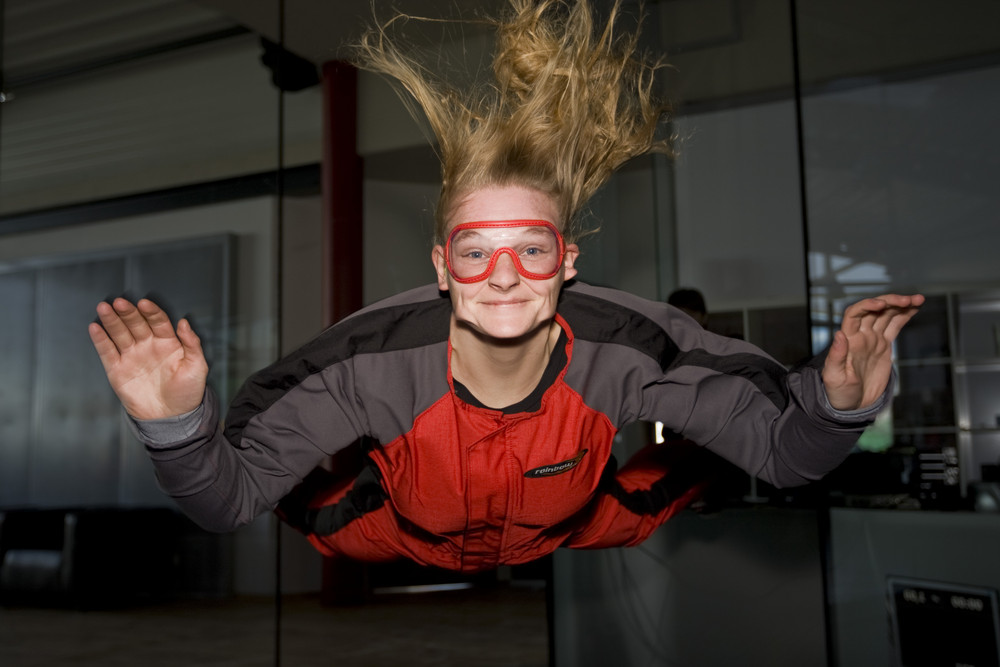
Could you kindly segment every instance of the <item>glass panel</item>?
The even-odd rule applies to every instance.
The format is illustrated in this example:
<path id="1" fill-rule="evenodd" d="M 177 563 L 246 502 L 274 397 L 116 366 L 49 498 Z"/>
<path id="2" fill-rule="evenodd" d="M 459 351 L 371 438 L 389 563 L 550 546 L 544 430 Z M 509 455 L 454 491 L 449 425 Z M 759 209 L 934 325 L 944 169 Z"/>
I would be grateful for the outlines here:
<path id="1" fill-rule="evenodd" d="M 793 79 L 789 3 L 713 1 L 644 3 L 653 28 L 645 43 L 654 51 L 666 54 L 672 67 L 671 88 L 677 111 L 674 123 L 681 153 L 673 163 L 656 163 L 643 175 L 653 184 L 619 199 L 623 206 L 601 217 L 602 230 L 583 256 L 596 255 L 608 273 L 586 278 L 664 300 L 675 287 L 698 288 L 705 296 L 710 331 L 748 339 L 788 364 L 801 361 L 810 351 Z M 746 593 L 742 582 L 767 580 L 769 573 L 726 558 L 756 551 L 755 540 L 768 531 L 766 513 L 754 518 L 757 538 L 744 544 L 738 534 L 752 510 L 728 506 L 730 500 L 766 501 L 740 470 L 727 483 L 725 509 L 704 522 L 692 512 L 679 513 L 639 547 L 588 552 L 562 550 L 555 555 L 555 664 L 598 665 L 611 662 L 721 665 L 745 662 L 748 655 L 759 655 L 758 638 L 770 631 L 748 619 L 740 601 Z M 823 617 L 822 600 L 778 596 L 764 614 L 796 636 L 795 645 L 785 643 L 765 662 L 822 662 L 823 644 L 812 619 Z M 781 550 L 782 569 L 817 578 L 820 568 L 808 546 L 798 552 L 792 539 Z M 800 538 L 810 532 L 790 528 L 797 518 L 783 511 L 774 523 Z M 684 623 L 702 628 L 698 643 L 689 642 Z M 718 585 L 721 570 L 734 575 L 733 581 Z M 615 264 L 617 247 L 630 250 L 620 256 L 620 271 Z M 581 636 L 597 638 L 582 651 Z"/>
<path id="2" fill-rule="evenodd" d="M 260 36 L 210 4 L 185 0 L 97 0 L 93 2 L 8 0 L 1 3 L 0 204 L 0 308 L 10 316 L 0 336 L 5 353 L 0 394 L 0 621 L 0 664 L 109 664 L 151 654 L 178 664 L 272 664 L 275 644 L 275 520 L 270 514 L 228 535 L 210 534 L 183 516 L 157 486 L 148 456 L 129 430 L 86 332 L 101 299 L 150 296 L 165 305 L 173 318 L 190 315 L 211 363 L 210 384 L 225 402 L 248 373 L 272 361 L 278 353 L 278 124 L 280 93 L 263 61 Z M 315 156 L 299 148 L 287 187 L 300 186 L 303 166 L 315 171 Z M 245 641 L 231 642 L 234 618 Z"/>
<path id="3" fill-rule="evenodd" d="M 37 343 L 35 398 L 32 412 L 35 419 L 29 477 L 29 494 L 21 502 L 44 506 L 63 506 L 116 505 L 118 501 L 120 428 L 120 408 L 113 392 L 104 391 L 107 381 L 88 337 L 78 328 L 67 326 L 68 322 L 86 322 L 93 318 L 94 296 L 101 298 L 123 283 L 124 262 L 112 260 L 101 262 L 87 262 L 39 271 L 35 337 Z"/>
<path id="4" fill-rule="evenodd" d="M 710 311 L 760 306 L 792 306 L 805 304 L 801 211 L 797 194 L 799 189 L 794 106 L 789 100 L 764 100 L 717 109 L 695 106 L 676 121 L 681 137 L 685 137 L 675 169 L 678 279 L 681 285 L 699 288 L 704 294 Z"/>
<path id="5" fill-rule="evenodd" d="M 1000 33 L 992 29 L 1000 17 L 996 2 L 968 2 L 943 12 L 933 3 L 847 3 L 831 1 L 798 4 L 805 166 L 807 181 L 811 294 L 815 304 L 841 304 L 889 291 L 922 292 L 931 299 L 897 343 L 900 384 L 894 407 L 895 448 L 912 452 L 907 443 L 929 430 L 948 437 L 943 447 L 957 447 L 963 493 L 990 449 L 960 432 L 965 414 L 976 413 L 976 429 L 991 421 L 992 370 L 966 374 L 966 365 L 997 358 L 989 296 L 1000 284 L 1000 267 L 994 255 L 1000 236 L 996 218 L 1000 197 L 995 186 L 1000 167 L 995 158 L 1000 142 L 988 110 L 1000 100 Z M 835 326 L 842 308 L 832 307 L 826 321 Z M 821 344 L 829 340 L 827 333 L 815 341 Z"/>
<path id="6" fill-rule="evenodd" d="M 920 317 L 908 324 L 903 335 L 897 339 L 896 354 L 901 361 L 907 361 L 949 358 L 950 352 L 948 297 L 941 295 L 929 295 L 921 309 Z"/>
<path id="7" fill-rule="evenodd" d="M 956 299 L 957 313 L 957 344 L 959 353 L 964 359 L 985 362 L 1000 359 L 1000 294 L 963 294 Z"/>
<path id="8" fill-rule="evenodd" d="M 28 317 L 10 317 L 0 331 L 0 350 L 18 350 L 19 354 L 5 354 L 4 363 L 0 365 L 0 445 L 2 464 L 0 468 L 0 507 L 15 505 L 28 496 L 28 475 L 30 468 L 31 407 L 34 390 L 34 320 Z M 11 313 L 30 313 L 35 300 L 36 278 L 32 273 L 0 273 L 0 300 Z"/>
<path id="9" fill-rule="evenodd" d="M 724 336 L 742 339 L 746 339 L 745 327 L 746 323 L 743 311 L 731 311 L 725 312 L 713 311 L 709 316 L 706 328 L 710 331 Z"/>
<path id="10" fill-rule="evenodd" d="M 804 305 L 791 307 L 756 309 L 750 311 L 748 319 L 748 338 L 787 367 L 807 361 L 811 356 L 808 312 Z"/>
<path id="11" fill-rule="evenodd" d="M 925 426 L 954 426 L 955 418 L 953 402 L 952 371 L 950 364 L 934 363 L 925 365 L 907 365 L 899 367 L 899 377 L 900 387 L 894 400 L 893 411 L 896 426 L 914 428 Z"/>

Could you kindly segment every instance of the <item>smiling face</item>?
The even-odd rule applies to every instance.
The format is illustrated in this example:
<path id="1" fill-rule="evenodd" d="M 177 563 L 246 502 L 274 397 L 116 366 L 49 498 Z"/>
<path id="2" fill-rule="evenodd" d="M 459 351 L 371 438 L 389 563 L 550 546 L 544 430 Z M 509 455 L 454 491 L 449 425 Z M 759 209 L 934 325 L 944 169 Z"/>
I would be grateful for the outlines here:
<path id="1" fill-rule="evenodd" d="M 456 321 L 487 337 L 509 339 L 525 336 L 552 321 L 562 283 L 576 274 L 574 263 L 580 251 L 574 243 L 565 246 L 561 267 L 550 278 L 540 279 L 528 277 L 519 272 L 515 256 L 520 253 L 528 265 L 530 253 L 537 253 L 536 244 L 530 250 L 511 247 L 511 251 L 502 250 L 495 255 L 495 262 L 485 278 L 474 282 L 458 282 L 450 272 L 445 247 L 438 245 L 432 250 L 432 259 L 437 273 L 439 289 L 449 291 Z M 520 221 L 547 221 L 559 229 L 558 209 L 553 199 L 541 191 L 521 186 L 502 186 L 478 190 L 461 200 L 449 217 L 447 231 L 449 236 L 456 227 L 474 222 Z M 493 244 L 485 250 L 493 255 Z M 522 265 L 522 270 L 532 273 L 530 268 Z M 512 240 L 507 246 L 518 245 Z M 532 228 L 528 227 L 522 231 L 530 232 Z M 519 236 L 509 234 L 513 240 Z M 501 233 L 498 238 L 507 238 Z"/>

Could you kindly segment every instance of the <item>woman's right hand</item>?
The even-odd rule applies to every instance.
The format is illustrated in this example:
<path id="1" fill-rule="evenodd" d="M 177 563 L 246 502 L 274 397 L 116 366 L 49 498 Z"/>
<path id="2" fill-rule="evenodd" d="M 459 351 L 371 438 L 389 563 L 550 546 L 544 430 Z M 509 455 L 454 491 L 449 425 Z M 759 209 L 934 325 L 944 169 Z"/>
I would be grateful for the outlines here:
<path id="1" fill-rule="evenodd" d="M 101 323 L 90 323 L 89 333 L 112 387 L 128 414 L 139 420 L 161 419 L 186 413 L 198 407 L 203 399 L 207 381 L 208 367 L 199 339 L 185 318 L 179 321 L 175 332 L 166 313 L 152 301 L 143 299 L 134 304 L 123 298 L 117 298 L 112 303 L 102 302 L 96 308 Z"/>

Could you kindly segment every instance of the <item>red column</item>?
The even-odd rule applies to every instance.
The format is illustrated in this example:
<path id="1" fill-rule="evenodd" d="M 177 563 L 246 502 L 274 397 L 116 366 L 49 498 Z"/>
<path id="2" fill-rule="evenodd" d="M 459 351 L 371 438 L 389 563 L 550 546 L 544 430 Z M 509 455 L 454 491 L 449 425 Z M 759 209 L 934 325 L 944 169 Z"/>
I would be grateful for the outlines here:
<path id="1" fill-rule="evenodd" d="M 363 306 L 363 177 L 361 160 L 357 153 L 357 69 L 346 62 L 333 61 L 322 65 L 323 115 L 323 149 L 321 171 L 321 184 L 323 200 L 323 324 L 328 327 Z M 321 602 L 330 605 L 353 604 L 363 602 L 367 594 L 367 568 L 362 564 L 340 559 L 324 558 L 322 578 Z M 334 456 L 331 467 L 335 473 L 354 476 L 361 465 L 360 448 L 354 445 Z"/>
<path id="2" fill-rule="evenodd" d="M 361 160 L 357 153 L 357 69 L 350 64 L 339 61 L 331 61 L 322 65 L 323 105 L 323 150 L 321 174 L 324 216 L 323 293 L 323 322 L 326 327 L 362 307 L 363 255 L 363 180 Z"/>

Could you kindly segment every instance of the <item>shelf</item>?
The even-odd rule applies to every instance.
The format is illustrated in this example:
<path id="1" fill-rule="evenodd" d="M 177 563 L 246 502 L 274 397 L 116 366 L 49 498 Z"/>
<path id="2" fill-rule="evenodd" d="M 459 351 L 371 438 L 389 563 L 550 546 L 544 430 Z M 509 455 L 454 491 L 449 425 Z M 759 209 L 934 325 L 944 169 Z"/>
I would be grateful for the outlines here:
<path id="1" fill-rule="evenodd" d="M 956 373 L 971 372 L 995 372 L 1000 373 L 1000 358 L 974 358 L 972 359 L 956 359 L 954 363 Z"/>
<path id="2" fill-rule="evenodd" d="M 940 435 L 953 434 L 958 431 L 958 427 L 953 425 L 947 426 L 905 427 L 893 428 L 893 435 Z"/>
<path id="3" fill-rule="evenodd" d="M 948 357 L 931 357 L 927 358 L 915 358 L 897 359 L 895 362 L 897 366 L 904 367 L 916 367 L 938 365 L 945 365 L 950 364 L 954 361 Z"/>

